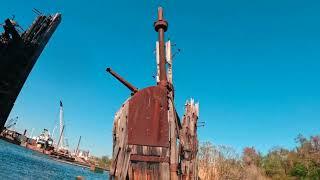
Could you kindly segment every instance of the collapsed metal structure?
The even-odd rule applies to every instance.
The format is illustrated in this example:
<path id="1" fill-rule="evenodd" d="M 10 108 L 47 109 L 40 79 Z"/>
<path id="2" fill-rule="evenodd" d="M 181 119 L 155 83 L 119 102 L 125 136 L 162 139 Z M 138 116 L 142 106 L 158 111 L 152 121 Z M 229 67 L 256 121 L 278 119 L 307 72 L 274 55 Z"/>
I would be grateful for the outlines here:
<path id="1" fill-rule="evenodd" d="M 171 46 L 170 41 L 165 43 L 164 33 L 168 30 L 168 24 L 163 15 L 163 11 L 161 7 L 158 8 L 158 18 L 154 25 L 155 30 L 158 32 L 158 40 L 156 43 L 157 54 L 156 58 L 157 62 L 157 85 L 149 87 L 139 90 L 121 77 L 109 68 L 106 70 L 127 87 L 129 88 L 132 93 L 130 98 L 123 104 L 115 116 L 113 131 L 113 160 L 110 171 L 110 177 L 117 179 L 150 179 L 154 180 L 159 179 L 169 179 L 173 180 L 180 179 L 197 179 L 197 151 L 198 147 L 197 132 L 197 122 L 199 114 L 199 105 L 192 100 L 186 102 L 185 109 L 185 113 L 181 122 L 174 105 L 174 88 L 172 78 L 172 63 Z"/>
<path id="2" fill-rule="evenodd" d="M 61 14 L 58 13 L 51 16 L 39 15 L 35 20 L 28 30 L 20 33 L 18 28 L 20 27 L 13 19 L 6 19 L 3 25 L 4 32 L 0 36 L 0 130 L 4 129 L 4 126 L 17 97 L 21 90 L 27 78 L 38 58 L 54 32 L 61 21 Z"/>

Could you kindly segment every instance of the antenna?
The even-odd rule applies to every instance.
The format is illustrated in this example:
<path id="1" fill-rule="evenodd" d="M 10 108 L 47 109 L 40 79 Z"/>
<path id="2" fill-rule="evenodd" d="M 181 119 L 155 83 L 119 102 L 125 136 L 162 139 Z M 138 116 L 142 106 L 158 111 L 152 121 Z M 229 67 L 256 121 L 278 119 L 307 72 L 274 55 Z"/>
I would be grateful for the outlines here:
<path id="1" fill-rule="evenodd" d="M 172 55 L 172 59 L 176 57 L 177 55 L 181 53 L 181 49 L 179 47 L 176 52 Z"/>
<path id="2" fill-rule="evenodd" d="M 6 129 L 12 128 L 16 125 L 18 120 L 18 116 L 17 116 L 14 118 L 10 119 L 8 123 L 7 122 L 7 126 L 6 127 L 5 125 Z"/>
<path id="3" fill-rule="evenodd" d="M 39 16 L 43 15 L 44 14 L 35 8 L 34 7 L 32 11 Z"/>
<path id="4" fill-rule="evenodd" d="M 199 121 L 197 125 L 197 127 L 204 127 L 205 126 L 205 122 L 203 121 Z"/>
<path id="5" fill-rule="evenodd" d="M 172 50 L 173 49 L 177 48 L 175 52 L 172 54 L 172 59 L 174 59 L 176 55 L 180 54 L 181 53 L 181 49 L 176 47 L 178 46 L 176 45 L 178 44 L 174 43 L 172 44 L 171 45 Z M 170 39 L 169 40 L 170 42 Z"/>

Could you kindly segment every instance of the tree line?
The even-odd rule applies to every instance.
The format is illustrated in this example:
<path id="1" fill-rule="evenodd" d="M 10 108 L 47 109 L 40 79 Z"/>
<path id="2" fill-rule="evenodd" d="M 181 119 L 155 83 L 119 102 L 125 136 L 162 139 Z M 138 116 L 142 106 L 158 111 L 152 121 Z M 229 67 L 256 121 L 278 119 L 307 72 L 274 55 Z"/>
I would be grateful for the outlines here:
<path id="1" fill-rule="evenodd" d="M 233 148 L 227 146 L 219 145 L 218 146 L 214 145 L 210 142 L 205 142 L 200 144 L 198 154 L 198 173 L 200 179 L 221 180 L 301 180 L 320 180 L 320 136 L 318 135 L 307 138 L 301 135 L 298 135 L 295 140 L 297 144 L 295 148 L 290 150 L 280 147 L 272 148 L 267 154 L 263 155 L 253 147 L 248 147 L 244 148 L 242 154 L 238 155 Z"/>

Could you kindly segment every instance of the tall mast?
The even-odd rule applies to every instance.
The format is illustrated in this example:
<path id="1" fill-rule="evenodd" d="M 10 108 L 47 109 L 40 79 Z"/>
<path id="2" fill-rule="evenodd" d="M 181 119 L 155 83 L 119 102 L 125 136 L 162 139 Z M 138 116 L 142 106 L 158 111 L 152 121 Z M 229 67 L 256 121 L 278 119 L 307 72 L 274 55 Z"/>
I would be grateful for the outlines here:
<path id="1" fill-rule="evenodd" d="M 155 31 L 159 32 L 158 33 L 159 49 L 159 71 L 159 73 L 160 85 L 165 86 L 167 85 L 166 64 L 165 55 L 165 49 L 164 36 L 164 32 L 166 32 L 168 27 L 168 23 L 167 22 L 164 18 L 163 15 L 163 11 L 162 7 L 159 7 L 158 10 L 158 19 L 154 24 Z"/>
<path id="2" fill-rule="evenodd" d="M 78 144 L 76 150 L 75 154 L 76 152 L 76 155 L 78 155 L 79 147 L 81 139 L 81 135 L 79 138 Z"/>
<path id="3" fill-rule="evenodd" d="M 60 102 L 60 111 L 59 115 L 60 121 L 60 140 L 58 141 L 62 141 L 60 143 L 60 147 L 58 148 L 63 148 L 64 146 L 64 140 L 63 131 L 64 127 L 63 120 L 63 105 L 61 100 Z"/>
<path id="4" fill-rule="evenodd" d="M 57 149 L 62 149 L 59 147 L 63 147 L 61 145 L 62 139 L 62 135 L 64 130 L 64 126 L 63 125 L 60 135 L 57 146 Z"/>

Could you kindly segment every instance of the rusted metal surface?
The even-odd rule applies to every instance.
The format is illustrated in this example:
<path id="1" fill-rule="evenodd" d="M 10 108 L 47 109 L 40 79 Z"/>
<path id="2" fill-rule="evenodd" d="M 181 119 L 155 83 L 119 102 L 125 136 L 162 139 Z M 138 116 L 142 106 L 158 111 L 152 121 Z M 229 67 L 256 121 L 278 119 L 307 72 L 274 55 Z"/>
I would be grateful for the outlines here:
<path id="1" fill-rule="evenodd" d="M 33 67 L 45 46 L 58 26 L 61 20 L 61 14 L 57 14 L 50 16 L 39 15 L 26 32 L 18 32 L 18 23 L 11 19 L 5 20 L 5 24 L 3 25 L 4 33 L 0 34 L 0 130 L 3 128 L 16 99 Z"/>
<path id="2" fill-rule="evenodd" d="M 128 144 L 139 145 L 145 145 L 161 147 L 169 147 L 168 137 L 169 139 L 168 124 L 168 118 L 167 113 L 168 109 L 167 92 L 166 88 L 159 86 L 154 86 L 143 89 L 138 92 L 129 100 L 128 129 Z"/>
<path id="3" fill-rule="evenodd" d="M 106 71 L 108 72 L 123 84 L 131 91 L 133 92 L 131 93 L 135 93 L 139 90 L 127 81 L 124 79 L 110 68 L 107 68 Z"/>

